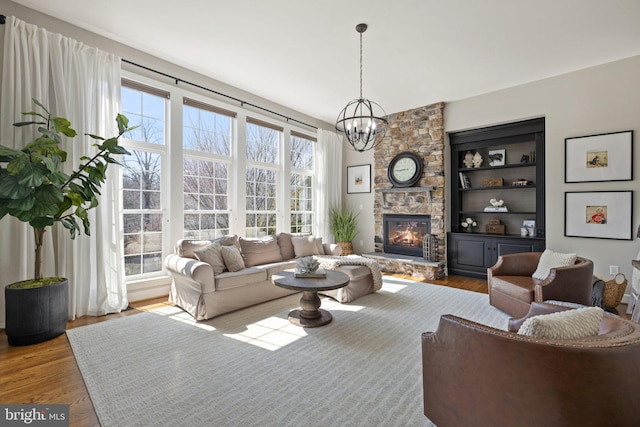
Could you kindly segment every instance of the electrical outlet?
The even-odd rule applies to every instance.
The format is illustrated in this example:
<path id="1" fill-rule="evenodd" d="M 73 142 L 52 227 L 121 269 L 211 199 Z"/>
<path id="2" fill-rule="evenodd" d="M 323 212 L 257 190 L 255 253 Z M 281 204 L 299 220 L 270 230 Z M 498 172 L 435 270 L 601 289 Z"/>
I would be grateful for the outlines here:
<path id="1" fill-rule="evenodd" d="M 363 240 L 360 240 L 359 243 L 360 246 L 363 247 Z"/>
<path id="2" fill-rule="evenodd" d="M 610 265 L 609 267 L 610 271 L 610 275 L 615 275 L 619 273 L 619 266 L 614 265 Z"/>

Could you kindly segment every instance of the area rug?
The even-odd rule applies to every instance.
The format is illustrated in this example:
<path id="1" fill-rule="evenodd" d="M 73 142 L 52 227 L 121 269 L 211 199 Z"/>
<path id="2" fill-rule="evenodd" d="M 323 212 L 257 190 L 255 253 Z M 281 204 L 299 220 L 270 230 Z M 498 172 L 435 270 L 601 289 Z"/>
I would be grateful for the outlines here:
<path id="1" fill-rule="evenodd" d="M 68 330 L 67 335 L 102 426 L 292 426 L 320 427 L 337 426 L 431 426 L 423 413 L 421 359 L 421 332 L 436 330 L 440 315 L 450 313 L 505 330 L 509 316 L 488 305 L 488 295 L 385 276 L 382 289 L 348 304 L 340 304 L 325 298 L 321 305 L 333 314 L 333 322 L 320 328 L 303 329 L 290 324 L 287 319 L 288 310 L 297 306 L 300 295 L 293 295 L 203 322 L 196 322 L 175 306 Z"/>

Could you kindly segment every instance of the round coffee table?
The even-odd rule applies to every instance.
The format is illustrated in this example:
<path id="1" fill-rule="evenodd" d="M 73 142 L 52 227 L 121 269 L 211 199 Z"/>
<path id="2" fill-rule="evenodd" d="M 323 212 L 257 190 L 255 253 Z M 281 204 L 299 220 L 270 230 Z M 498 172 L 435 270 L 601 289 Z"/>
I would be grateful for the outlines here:
<path id="1" fill-rule="evenodd" d="M 295 272 L 292 270 L 285 270 L 272 275 L 273 281 L 277 286 L 287 289 L 302 291 L 302 296 L 300 300 L 300 309 L 292 310 L 289 314 L 288 318 L 290 322 L 298 326 L 305 327 L 317 327 L 325 325 L 332 321 L 332 314 L 326 310 L 320 309 L 321 301 L 318 295 L 318 291 L 334 290 L 346 286 L 350 280 L 346 274 L 336 271 L 326 270 L 326 277 L 320 278 L 305 278 L 295 277 Z"/>

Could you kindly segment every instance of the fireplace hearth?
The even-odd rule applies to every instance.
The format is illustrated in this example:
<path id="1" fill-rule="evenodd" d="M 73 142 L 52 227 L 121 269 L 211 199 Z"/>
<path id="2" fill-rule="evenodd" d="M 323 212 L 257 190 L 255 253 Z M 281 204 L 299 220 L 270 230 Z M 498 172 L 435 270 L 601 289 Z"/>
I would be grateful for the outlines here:
<path id="1" fill-rule="evenodd" d="M 383 214 L 383 232 L 384 252 L 411 256 L 422 257 L 423 253 L 422 247 L 424 237 L 431 233 L 431 215 Z"/>

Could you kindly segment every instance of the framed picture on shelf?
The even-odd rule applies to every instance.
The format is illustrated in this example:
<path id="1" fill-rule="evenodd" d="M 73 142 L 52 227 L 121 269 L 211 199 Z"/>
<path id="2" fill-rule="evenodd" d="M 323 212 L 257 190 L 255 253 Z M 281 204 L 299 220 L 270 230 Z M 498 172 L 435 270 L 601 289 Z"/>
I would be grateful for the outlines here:
<path id="1" fill-rule="evenodd" d="M 570 237 L 600 238 L 607 239 L 632 240 L 633 191 L 598 191 L 592 192 L 584 191 L 582 192 L 565 192 L 565 236 Z"/>
<path id="2" fill-rule="evenodd" d="M 500 166 L 505 165 L 506 150 L 504 149 L 498 149 L 496 150 L 490 150 L 488 151 L 489 163 L 490 166 Z"/>
<path id="3" fill-rule="evenodd" d="M 360 165 L 347 167 L 347 194 L 360 193 L 371 193 L 371 167 L 370 163 L 365 165 Z"/>
<path id="4" fill-rule="evenodd" d="M 633 131 L 618 132 L 579 137 L 565 138 L 565 183 L 586 182 L 623 181 L 633 179 Z"/>
<path id="5" fill-rule="evenodd" d="M 521 232 L 521 235 L 531 237 L 535 237 L 536 235 L 535 224 L 535 220 L 534 219 L 530 219 L 528 220 L 523 220 L 523 223 L 522 228 L 526 230 L 526 234 L 525 234 Z"/>

